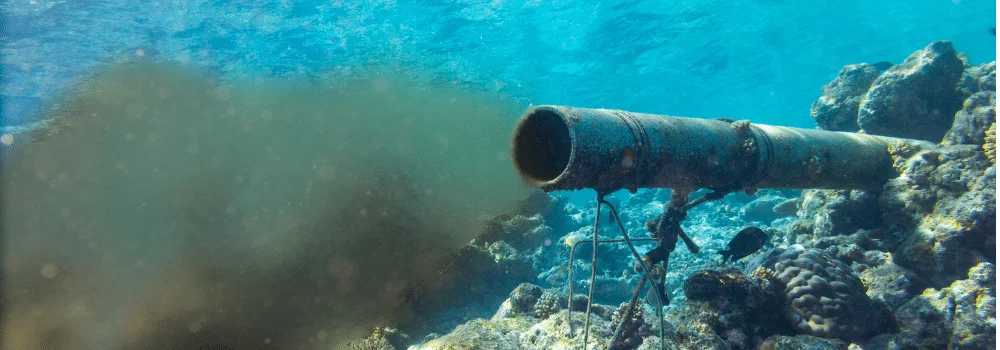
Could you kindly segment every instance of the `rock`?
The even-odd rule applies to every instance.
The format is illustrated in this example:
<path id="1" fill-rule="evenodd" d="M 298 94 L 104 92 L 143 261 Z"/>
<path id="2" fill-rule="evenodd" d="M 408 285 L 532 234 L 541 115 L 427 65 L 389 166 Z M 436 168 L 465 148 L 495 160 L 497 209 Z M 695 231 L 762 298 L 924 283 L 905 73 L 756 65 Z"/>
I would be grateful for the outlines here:
<path id="1" fill-rule="evenodd" d="M 684 284 L 683 289 L 688 300 L 699 301 L 707 301 L 719 297 L 736 299 L 742 302 L 753 292 L 756 287 L 747 277 L 740 273 L 730 271 L 724 272 L 708 270 L 703 270 L 695 273 L 688 277 Z"/>
<path id="2" fill-rule="evenodd" d="M 996 341 L 996 331 L 995 266 L 991 263 L 982 263 L 968 270 L 968 279 L 956 281 L 948 287 L 939 290 L 928 289 L 901 307 L 896 313 L 902 332 L 894 339 L 885 342 L 897 342 L 905 347 L 915 347 L 923 349 L 937 348 L 960 349 L 981 349 L 994 348 Z"/>
<path id="3" fill-rule="evenodd" d="M 707 349 L 728 350 L 732 348 L 724 339 L 717 334 L 713 326 L 719 320 L 719 314 L 704 302 L 686 302 L 679 311 L 673 311 L 668 314 L 667 319 L 676 320 L 677 328 L 673 335 L 673 338 L 676 342 L 679 349 Z"/>
<path id="4" fill-rule="evenodd" d="M 967 98 L 964 103 L 962 109 L 957 112 L 950 130 L 946 134 L 944 140 L 945 144 L 966 144 L 983 145 L 986 137 L 986 132 L 996 120 L 996 95 L 994 91 L 982 91 L 974 94 Z"/>
<path id="5" fill-rule="evenodd" d="M 795 245 L 785 248 L 774 248 L 750 261 L 743 272 L 748 273 L 763 267 L 774 271 L 777 281 L 782 284 L 785 296 L 784 312 L 787 319 L 798 332 L 822 337 L 849 340 L 862 339 L 878 330 L 879 312 L 866 293 L 866 289 L 860 280 L 847 266 L 820 250 L 806 248 L 800 245 Z"/>
<path id="6" fill-rule="evenodd" d="M 822 350 L 848 350 L 848 344 L 840 340 L 819 338 L 814 336 L 804 335 L 799 335 L 795 336 L 774 336 L 767 339 L 760 347 L 761 350 L 795 350 L 799 349 Z"/>
<path id="7" fill-rule="evenodd" d="M 846 264 L 867 264 L 868 257 L 866 254 L 875 252 L 876 249 L 885 249 L 881 242 L 873 237 L 880 231 L 874 230 L 862 230 L 852 234 L 823 237 L 816 240 L 813 246 L 818 249 L 822 249 L 828 254 L 836 258 L 837 260 Z"/>
<path id="8" fill-rule="evenodd" d="M 544 217 L 540 214 L 536 214 L 532 216 L 514 215 L 515 216 L 506 215 L 500 215 L 490 219 L 485 222 L 483 232 L 472 241 L 472 245 L 488 245 L 500 242 L 504 242 L 517 250 L 532 250 L 538 247 L 548 234 L 552 233 L 552 228 L 545 225 Z"/>
<path id="9" fill-rule="evenodd" d="M 543 293 L 542 287 L 527 283 L 522 283 L 511 292 L 509 299 L 512 307 L 512 311 L 517 314 L 534 314 L 534 307 L 541 297 Z"/>
<path id="10" fill-rule="evenodd" d="M 986 156 L 991 164 L 996 164 L 996 132 L 995 123 L 992 123 L 985 133 L 984 142 L 982 148 Z"/>
<path id="11" fill-rule="evenodd" d="M 537 350 L 560 349 L 568 350 L 579 348 L 583 343 L 583 335 L 584 313 L 573 313 L 574 334 L 569 336 L 566 309 L 543 320 L 527 315 L 490 320 L 475 319 L 457 327 L 454 331 L 418 346 L 411 346 L 410 349 L 421 350 L 466 349 L 518 349 Z M 590 319 L 591 328 L 589 339 L 589 344 L 599 349 L 608 347 L 611 339 L 610 320 L 594 315 Z"/>
<path id="12" fill-rule="evenodd" d="M 531 322 L 527 320 L 518 318 L 511 318 L 496 322 L 483 319 L 476 319 L 458 326 L 454 331 L 435 339 L 415 348 L 428 350 L 447 349 L 469 349 L 486 348 L 502 350 L 514 350 L 521 349 L 517 336 L 519 332 L 513 330 L 526 330 L 531 326 Z"/>
<path id="13" fill-rule="evenodd" d="M 996 202 L 995 167 L 988 161 L 978 147 L 969 145 L 958 145 L 920 152 L 907 160 L 901 176 L 891 180 L 885 185 L 880 199 L 888 244 L 892 247 L 896 264 L 910 269 L 936 287 L 942 287 L 964 277 L 969 268 L 982 262 L 995 260 Z"/>
<path id="14" fill-rule="evenodd" d="M 883 263 L 864 269 L 858 276 L 867 288 L 867 295 L 873 300 L 881 302 L 893 310 L 897 309 L 922 290 L 924 283 L 911 271 L 897 265 L 889 258 L 890 254 L 871 250 L 871 253 L 884 255 Z"/>
<path id="15" fill-rule="evenodd" d="M 968 66 L 967 65 L 958 85 L 958 90 L 961 95 L 966 97 L 979 92 L 996 90 L 996 61 L 987 63 L 974 67 Z"/>
<path id="16" fill-rule="evenodd" d="M 658 335 L 650 336 L 645 338 L 643 342 L 636 350 L 659 350 L 663 349 L 672 350 L 681 350 L 680 346 L 671 338 L 666 338 L 663 347 L 660 346 L 660 339 Z"/>
<path id="17" fill-rule="evenodd" d="M 857 121 L 860 102 L 872 84 L 881 74 L 877 68 L 865 63 L 844 66 L 833 81 L 822 87 L 823 95 L 813 103 L 810 114 L 820 129 L 836 131 L 858 131 L 860 128 Z"/>
<path id="18" fill-rule="evenodd" d="M 754 349 L 766 338 L 772 335 L 791 333 L 792 329 L 781 313 L 772 312 L 782 307 L 783 294 L 779 287 L 772 283 L 773 275 L 758 273 L 748 277 L 735 270 L 719 271 L 703 270 L 693 274 L 684 282 L 684 289 L 687 300 L 684 306 L 688 319 L 679 323 L 699 322 L 706 324 L 732 349 Z"/>
<path id="19" fill-rule="evenodd" d="M 869 192 L 858 190 L 803 190 L 802 199 L 798 213 L 799 219 L 794 225 L 799 234 L 811 234 L 816 238 L 855 233 L 858 229 L 871 229 L 879 227 L 881 220 L 881 212 L 877 196 Z"/>
<path id="20" fill-rule="evenodd" d="M 458 252 L 446 256 L 438 265 L 439 278 L 430 282 L 410 285 L 410 297 L 413 302 L 413 311 L 418 314 L 428 315 L 442 313 L 444 309 L 457 308 L 467 309 L 472 308 L 481 309 L 491 307 L 504 300 L 503 290 L 512 290 L 524 281 L 534 280 L 538 273 L 527 258 L 517 255 L 500 255 L 493 253 L 485 247 L 470 244 L 460 248 Z M 418 326 L 414 331 L 425 331 Z M 528 308 L 533 307 L 533 302 Z"/>
<path id="21" fill-rule="evenodd" d="M 865 133 L 899 137 L 920 139 L 939 142 L 952 123 L 955 112 L 961 108 L 962 97 L 956 88 L 965 66 L 950 42 L 939 41 L 930 44 L 926 48 L 911 55 L 902 63 L 891 68 L 876 79 L 860 104 L 857 123 Z"/>
<path id="22" fill-rule="evenodd" d="M 784 216 L 793 216 L 798 212 L 800 203 L 802 202 L 801 198 L 793 198 L 781 202 L 775 205 L 772 209 L 777 214 Z"/>
<path id="23" fill-rule="evenodd" d="M 754 221 L 768 224 L 782 216 L 773 210 L 775 207 L 786 200 L 786 198 L 778 197 L 768 196 L 759 198 L 758 198 L 744 205 L 740 210 L 738 215 L 738 219 L 745 222 L 750 222 Z"/>

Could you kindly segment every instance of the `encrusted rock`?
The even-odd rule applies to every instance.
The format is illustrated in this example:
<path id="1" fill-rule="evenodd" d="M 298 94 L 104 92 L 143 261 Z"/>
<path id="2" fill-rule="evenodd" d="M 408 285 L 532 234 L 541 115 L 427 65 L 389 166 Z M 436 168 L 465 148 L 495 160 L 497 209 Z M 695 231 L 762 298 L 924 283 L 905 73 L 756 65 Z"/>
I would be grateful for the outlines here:
<path id="1" fill-rule="evenodd" d="M 801 198 L 794 198 L 785 200 L 775 205 L 772 209 L 777 214 L 784 216 L 792 216 L 797 214 L 800 205 L 802 201 Z"/>
<path id="2" fill-rule="evenodd" d="M 985 142 L 987 130 L 992 126 L 996 119 L 996 95 L 994 91 L 984 91 L 973 94 L 964 101 L 963 108 L 956 113 L 952 126 L 945 136 L 944 142 L 950 144 L 966 144 L 983 145 Z"/>
<path id="3" fill-rule="evenodd" d="M 746 298 L 754 286 L 750 280 L 740 273 L 703 270 L 695 273 L 688 277 L 684 284 L 683 289 L 688 300 L 701 301 L 707 301 L 717 297 L 737 298 L 741 301 Z"/>
<path id="4" fill-rule="evenodd" d="M 840 340 L 820 338 L 807 335 L 798 335 L 796 336 L 774 336 L 767 339 L 760 347 L 761 350 L 796 350 L 800 349 L 821 350 L 848 350 L 848 344 Z"/>
<path id="5" fill-rule="evenodd" d="M 568 327 L 566 309 L 543 320 L 539 320 L 531 315 L 523 315 L 489 320 L 475 319 L 459 326 L 452 332 L 413 348 L 420 350 L 461 349 L 522 349 L 529 350 L 574 349 L 583 344 L 583 331 L 584 313 L 573 313 L 574 333 L 570 337 Z M 595 314 L 590 321 L 591 329 L 588 343 L 598 349 L 608 348 L 611 338 L 610 320 Z"/>
<path id="6" fill-rule="evenodd" d="M 881 210 L 878 204 L 878 197 L 869 192 L 858 190 L 803 190 L 802 199 L 798 213 L 799 219 L 793 228 L 801 234 L 812 234 L 814 238 L 847 234 L 851 234 L 860 229 L 870 229 L 878 227 L 881 222 Z"/>
<path id="7" fill-rule="evenodd" d="M 536 214 L 532 216 L 514 215 L 515 216 L 506 215 L 501 215 L 491 218 L 484 223 L 483 232 L 473 240 L 472 244 L 486 246 L 497 243 L 503 242 L 518 250 L 533 249 L 537 248 L 547 235 L 552 232 L 552 228 L 546 225 L 542 214 Z"/>
<path id="8" fill-rule="evenodd" d="M 939 142 L 952 123 L 955 112 L 961 108 L 963 96 L 956 89 L 964 69 L 964 64 L 949 41 L 940 41 L 929 44 L 926 48 L 911 55 L 902 63 L 892 67 L 876 79 L 860 104 L 857 123 L 866 133 L 899 137 L 921 139 Z"/>
<path id="9" fill-rule="evenodd" d="M 373 333 L 368 337 L 360 341 L 349 343 L 349 350 L 391 350 L 404 349 L 409 337 L 395 329 L 379 327 L 374 329 Z"/>
<path id="10" fill-rule="evenodd" d="M 813 103 L 810 114 L 820 129 L 836 131 L 856 131 L 860 129 L 857 121 L 859 106 L 863 98 L 876 78 L 881 74 L 877 68 L 865 63 L 844 66 L 833 81 L 822 87 L 823 95 Z"/>
<path id="11" fill-rule="evenodd" d="M 786 198 L 774 196 L 768 196 L 764 197 L 758 198 L 746 204 L 739 210 L 738 217 L 739 220 L 746 222 L 756 221 L 768 224 L 782 216 L 783 215 L 775 211 L 775 207 L 787 200 Z"/>
<path id="12" fill-rule="evenodd" d="M 791 327 L 781 314 L 772 311 L 781 308 L 782 297 L 780 288 L 774 284 L 774 272 L 765 268 L 754 270 L 750 278 L 734 270 L 720 271 L 703 270 L 692 274 L 684 283 L 684 290 L 687 298 L 682 315 L 688 318 L 680 323 L 701 322 L 709 326 L 733 349 L 754 349 L 766 338 L 774 334 L 792 333 Z M 706 315 L 710 317 L 700 317 Z"/>
<path id="13" fill-rule="evenodd" d="M 877 251 L 868 251 L 869 260 L 876 260 L 875 255 L 880 255 L 883 261 L 879 264 L 869 261 L 875 267 L 868 267 L 859 273 L 859 277 L 867 288 L 867 293 L 870 298 L 883 303 L 894 311 L 921 291 L 924 285 L 918 277 L 910 271 L 895 264 L 891 258 L 891 254 Z"/>
<path id="14" fill-rule="evenodd" d="M 526 283 L 522 283 L 512 291 L 509 298 L 513 311 L 518 314 L 534 314 L 534 307 L 543 294 L 542 288 L 536 285 Z"/>
<path id="15" fill-rule="evenodd" d="M 901 243 L 893 249 L 895 263 L 910 269 L 937 287 L 947 286 L 953 281 L 964 277 L 969 268 L 981 262 L 991 261 L 995 258 L 996 200 L 995 169 L 976 146 L 961 145 L 920 152 L 909 159 L 901 176 L 891 180 L 885 185 L 880 199 L 890 245 Z"/>
<path id="16" fill-rule="evenodd" d="M 775 248 L 759 256 L 751 261 L 744 271 L 748 273 L 762 267 L 773 270 L 784 289 L 786 303 L 784 308 L 785 316 L 799 332 L 822 337 L 850 340 L 863 338 L 878 328 L 872 323 L 878 315 L 860 279 L 846 266 L 820 250 L 803 248 L 800 244 L 785 248 Z"/>
<path id="17" fill-rule="evenodd" d="M 966 66 L 965 70 L 958 85 L 958 92 L 964 96 L 968 96 L 983 91 L 996 91 L 996 61 L 975 66 Z"/>
<path id="18" fill-rule="evenodd" d="M 671 312 L 668 318 L 676 320 L 677 328 L 673 336 L 676 341 L 679 348 L 684 349 L 703 349 L 726 350 L 732 349 L 729 343 L 719 335 L 713 325 L 717 324 L 719 317 L 718 311 L 710 307 L 704 302 L 686 302 L 680 310 Z"/>
<path id="19" fill-rule="evenodd" d="M 967 279 L 954 282 L 949 287 L 938 290 L 928 289 L 901 307 L 897 312 L 897 316 L 901 331 L 894 341 L 904 346 L 925 349 L 984 349 L 993 348 L 996 343 L 996 331 L 995 266 L 990 263 L 982 263 L 969 270 Z"/>
<path id="20" fill-rule="evenodd" d="M 982 148 L 987 158 L 989 159 L 990 163 L 995 165 L 996 161 L 996 132 L 995 123 L 991 123 L 990 126 L 985 133 L 984 142 Z"/>

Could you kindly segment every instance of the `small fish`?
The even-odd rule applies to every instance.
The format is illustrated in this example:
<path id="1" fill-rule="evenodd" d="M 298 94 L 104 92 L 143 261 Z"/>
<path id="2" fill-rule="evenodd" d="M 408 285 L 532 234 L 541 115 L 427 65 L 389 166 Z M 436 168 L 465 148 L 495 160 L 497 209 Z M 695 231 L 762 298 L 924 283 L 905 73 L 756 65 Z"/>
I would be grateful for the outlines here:
<path id="1" fill-rule="evenodd" d="M 667 306 L 671 303 L 668 295 L 658 293 L 656 288 L 654 286 L 650 286 L 647 291 L 645 300 L 647 304 L 654 307 L 658 305 L 656 299 L 659 298 L 659 305 L 663 306 Z"/>
<path id="2" fill-rule="evenodd" d="M 885 71 L 892 67 L 893 65 L 891 62 L 887 61 L 881 61 L 876 63 L 872 64 L 875 68 L 881 71 Z"/>
<path id="3" fill-rule="evenodd" d="M 994 35 L 995 37 L 996 33 L 996 27 L 990 27 L 989 30 L 990 34 Z"/>
<path id="4" fill-rule="evenodd" d="M 648 305 L 656 307 L 657 305 L 664 306 L 668 306 L 670 303 L 669 295 L 666 294 L 665 281 L 662 277 L 665 273 L 663 267 L 658 264 L 653 266 L 653 271 L 650 272 L 654 277 L 649 281 L 651 285 L 648 288 L 646 295 L 645 301 Z M 665 292 L 662 294 L 658 292 L 656 286 L 658 285 L 660 290 Z"/>
<path id="5" fill-rule="evenodd" d="M 734 262 L 753 253 L 758 251 L 768 239 L 765 233 L 760 229 L 756 227 L 747 227 L 738 233 L 728 244 L 728 249 L 717 252 L 723 256 L 723 263 L 730 259 Z"/>

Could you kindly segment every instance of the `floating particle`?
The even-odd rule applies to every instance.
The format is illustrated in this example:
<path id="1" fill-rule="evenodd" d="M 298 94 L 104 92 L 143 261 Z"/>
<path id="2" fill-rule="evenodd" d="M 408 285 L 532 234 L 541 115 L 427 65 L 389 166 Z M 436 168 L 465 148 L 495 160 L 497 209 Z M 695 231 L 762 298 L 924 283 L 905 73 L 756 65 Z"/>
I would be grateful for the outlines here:
<path id="1" fill-rule="evenodd" d="M 52 279 L 56 277 L 58 270 L 57 266 L 55 264 L 49 263 L 44 265 L 43 265 L 41 269 L 41 274 L 44 278 L 48 279 Z"/>
<path id="2" fill-rule="evenodd" d="M 1 136 L 0 135 L 0 140 L 3 144 L 8 146 L 12 144 L 14 139 L 12 134 L 6 133 Z"/>
<path id="3" fill-rule="evenodd" d="M 191 333 L 195 333 L 199 332 L 203 325 L 201 321 L 197 321 L 189 325 L 189 330 Z"/>

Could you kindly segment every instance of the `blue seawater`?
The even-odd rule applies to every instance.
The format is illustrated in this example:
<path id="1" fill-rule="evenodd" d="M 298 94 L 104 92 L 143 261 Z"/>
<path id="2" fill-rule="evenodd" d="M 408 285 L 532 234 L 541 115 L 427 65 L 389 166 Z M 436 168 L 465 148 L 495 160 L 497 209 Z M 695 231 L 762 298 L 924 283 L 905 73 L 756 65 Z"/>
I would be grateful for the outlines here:
<path id="1" fill-rule="evenodd" d="M 131 57 L 137 50 L 169 60 L 213 68 L 224 77 L 270 76 L 349 75 L 376 62 L 406 70 L 419 69 L 428 80 L 458 82 L 477 88 L 502 91 L 530 103 L 614 108 L 660 114 L 699 117 L 723 117 L 790 126 L 814 127 L 806 112 L 822 86 L 845 64 L 886 61 L 896 63 L 931 41 L 949 40 L 975 64 L 995 60 L 996 40 L 987 30 L 995 25 L 996 2 L 988 0 L 914 1 L 670 1 L 579 2 L 575 1 L 165 1 L 3 1 L 1 93 L 5 96 L 4 126 L 28 123 L 44 103 L 55 99 L 97 67 Z"/>

